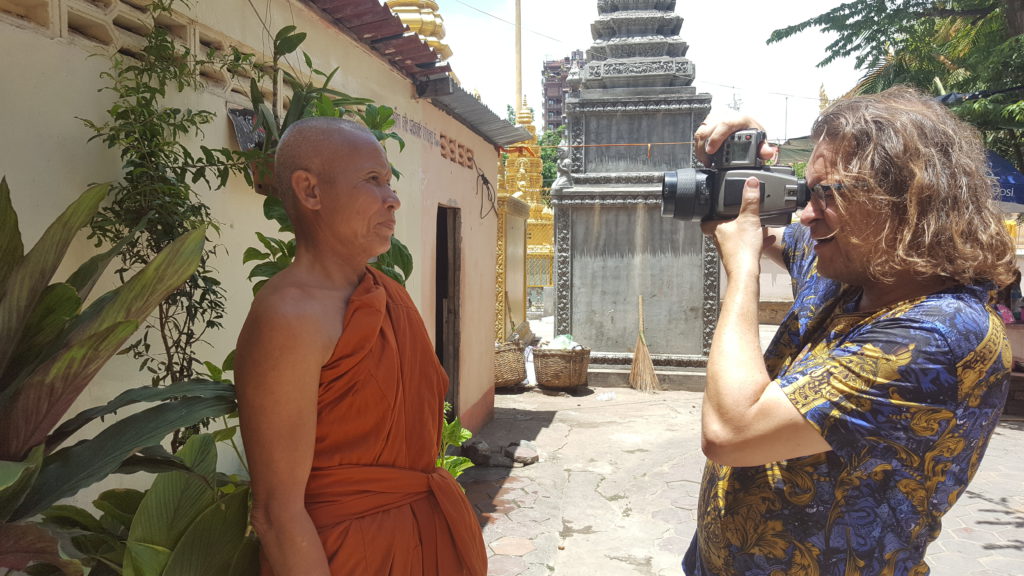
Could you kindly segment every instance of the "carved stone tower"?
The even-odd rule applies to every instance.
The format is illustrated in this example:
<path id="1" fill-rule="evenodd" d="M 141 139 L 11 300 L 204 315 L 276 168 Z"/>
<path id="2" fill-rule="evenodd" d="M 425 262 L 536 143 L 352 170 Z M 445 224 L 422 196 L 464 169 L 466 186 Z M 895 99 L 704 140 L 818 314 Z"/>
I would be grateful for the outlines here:
<path id="1" fill-rule="evenodd" d="M 661 185 L 664 172 L 692 166 L 692 135 L 696 126 L 709 114 L 711 97 L 691 86 L 695 76 L 695 65 L 685 57 L 688 46 L 678 35 L 684 19 L 675 13 L 675 0 L 597 0 L 599 17 L 591 26 L 594 43 L 587 53 L 585 66 L 570 71 L 566 111 L 570 144 L 568 187 L 551 190 L 555 216 L 556 334 L 571 333 L 577 341 L 593 349 L 592 363 L 629 364 L 636 339 L 639 295 L 644 299 L 646 340 L 656 364 L 681 366 L 704 365 L 717 312 L 719 267 L 714 247 L 704 239 L 697 223 L 685 223 L 661 217 Z"/>

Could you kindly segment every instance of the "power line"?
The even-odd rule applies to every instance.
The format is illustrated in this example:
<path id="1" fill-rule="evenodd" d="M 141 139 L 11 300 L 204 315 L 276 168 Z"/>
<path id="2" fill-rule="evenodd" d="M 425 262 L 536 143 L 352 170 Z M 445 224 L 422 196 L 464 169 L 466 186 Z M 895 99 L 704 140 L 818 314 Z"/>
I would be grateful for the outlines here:
<path id="1" fill-rule="evenodd" d="M 693 85 L 698 88 L 702 85 L 716 86 L 722 88 L 726 88 L 734 91 L 738 90 L 748 92 L 754 92 L 758 94 L 773 95 L 784 97 L 805 99 L 803 100 L 817 101 L 821 97 L 815 96 L 814 97 L 780 92 L 766 91 L 758 89 L 752 89 L 734 85 L 723 84 L 695 79 L 694 84 Z"/>
<path id="2" fill-rule="evenodd" d="M 454 1 L 475 11 L 494 19 L 509 25 L 515 26 L 515 23 L 471 5 L 461 0 L 454 0 Z M 526 28 L 524 30 L 532 34 L 563 44 L 563 40 L 549 36 L 545 34 Z"/>

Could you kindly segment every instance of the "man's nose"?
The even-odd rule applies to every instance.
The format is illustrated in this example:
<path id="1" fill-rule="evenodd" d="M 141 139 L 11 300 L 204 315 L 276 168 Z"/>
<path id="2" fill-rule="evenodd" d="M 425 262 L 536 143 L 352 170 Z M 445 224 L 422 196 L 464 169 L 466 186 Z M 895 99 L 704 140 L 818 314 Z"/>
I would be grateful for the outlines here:
<path id="1" fill-rule="evenodd" d="M 808 226 L 815 220 L 822 218 L 817 203 L 813 201 L 809 201 L 801 210 L 800 219 L 801 224 Z"/>
<path id="2" fill-rule="evenodd" d="M 396 191 L 392 188 L 388 186 L 388 191 L 385 200 L 387 206 L 397 210 L 401 207 L 401 201 Z"/>

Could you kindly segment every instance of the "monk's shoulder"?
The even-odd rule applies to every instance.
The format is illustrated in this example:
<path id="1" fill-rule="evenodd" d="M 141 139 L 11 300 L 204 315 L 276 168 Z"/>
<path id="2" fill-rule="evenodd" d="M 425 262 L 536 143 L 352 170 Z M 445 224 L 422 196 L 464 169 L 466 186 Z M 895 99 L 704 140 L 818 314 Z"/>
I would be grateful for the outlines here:
<path id="1" fill-rule="evenodd" d="M 287 277 L 275 278 L 265 284 L 262 290 L 255 297 L 240 338 L 245 336 L 262 341 L 273 340 L 276 347 L 307 346 L 315 350 L 332 348 L 340 332 L 345 303 L 328 297 L 321 291 L 312 289 L 300 283 L 288 281 Z"/>

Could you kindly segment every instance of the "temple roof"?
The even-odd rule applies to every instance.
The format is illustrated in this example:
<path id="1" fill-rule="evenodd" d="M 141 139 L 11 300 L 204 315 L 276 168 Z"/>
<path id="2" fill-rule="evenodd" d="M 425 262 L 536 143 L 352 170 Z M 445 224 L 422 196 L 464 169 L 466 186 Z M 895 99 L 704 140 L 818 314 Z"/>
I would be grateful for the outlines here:
<path id="1" fill-rule="evenodd" d="M 378 0 L 305 0 L 318 9 L 342 30 L 377 53 L 413 82 L 420 97 L 427 98 L 439 108 L 451 115 L 487 141 L 496 146 L 505 146 L 528 139 L 530 135 L 520 127 L 513 126 L 493 112 L 477 99 L 462 90 L 453 79 L 451 68 L 429 44 L 402 22 L 400 18 Z"/>

